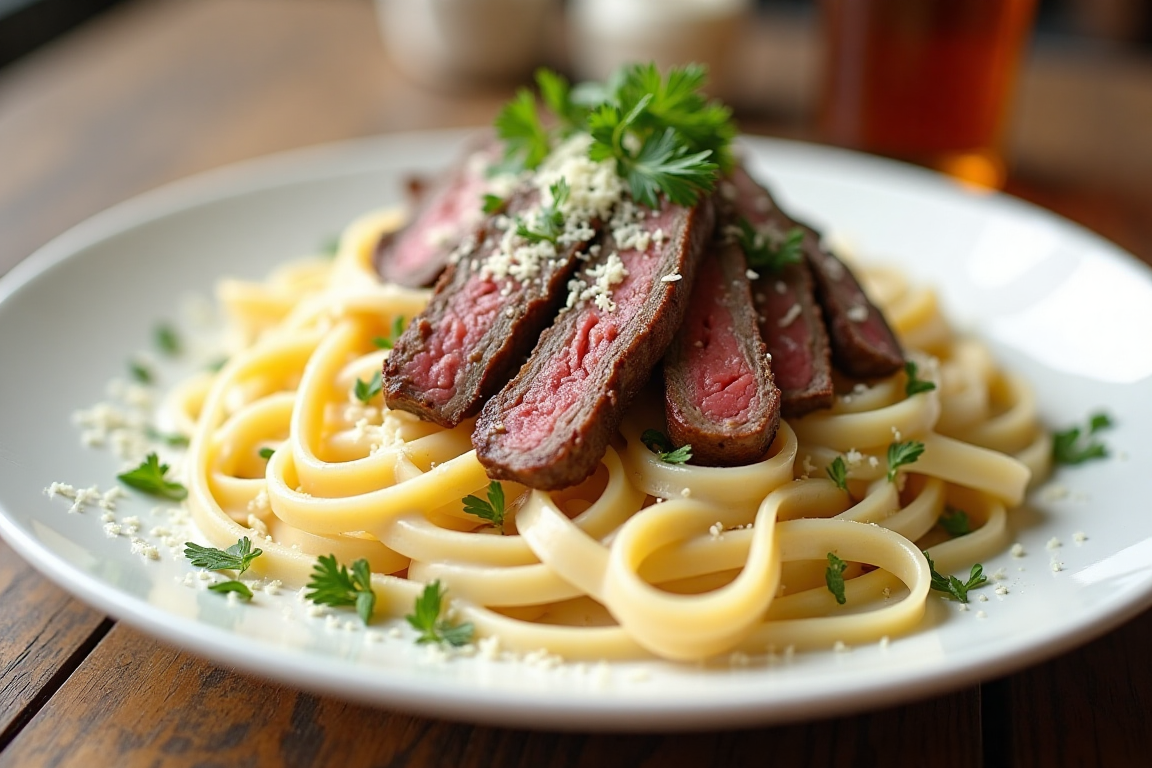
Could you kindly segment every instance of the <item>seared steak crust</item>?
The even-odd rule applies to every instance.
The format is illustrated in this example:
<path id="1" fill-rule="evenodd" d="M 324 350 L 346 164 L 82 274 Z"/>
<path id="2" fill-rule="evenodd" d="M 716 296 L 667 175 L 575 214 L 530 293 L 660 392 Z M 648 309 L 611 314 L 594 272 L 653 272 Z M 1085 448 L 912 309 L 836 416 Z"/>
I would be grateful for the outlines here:
<path id="1" fill-rule="evenodd" d="M 516 377 L 484 406 L 472 436 L 478 457 L 492 478 L 514 480 L 538 489 L 559 489 L 579 483 L 594 472 L 632 397 L 648 380 L 684 317 L 699 260 L 714 228 L 712 199 L 703 199 L 691 210 L 665 202 L 658 215 L 644 217 L 641 226 L 650 233 L 662 233 L 647 250 L 620 249 L 612 235 L 605 232 L 597 258 L 582 269 L 576 279 L 586 286 L 597 284 L 615 256 L 628 274 L 613 287 L 609 303 L 584 299 L 567 309 L 545 333 Z"/>

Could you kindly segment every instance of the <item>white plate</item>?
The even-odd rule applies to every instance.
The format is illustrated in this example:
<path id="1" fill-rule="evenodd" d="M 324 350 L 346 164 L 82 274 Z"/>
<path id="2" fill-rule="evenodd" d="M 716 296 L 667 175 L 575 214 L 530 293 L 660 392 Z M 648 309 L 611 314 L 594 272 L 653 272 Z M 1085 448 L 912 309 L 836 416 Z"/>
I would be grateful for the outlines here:
<path id="1" fill-rule="evenodd" d="M 787 662 L 701 667 L 651 663 L 545 670 L 527 664 L 458 659 L 442 664 L 405 639 L 340 627 L 304 615 L 292 593 L 233 607 L 219 596 L 176 583 L 190 566 L 169 554 L 154 562 L 130 552 L 126 537 L 106 538 L 97 511 L 74 514 L 41 492 L 53 481 L 109 487 L 118 464 L 110 454 L 81 447 L 69 414 L 102 399 L 104 382 L 123 373 L 126 358 L 147 345 L 153 323 L 174 316 L 175 300 L 190 289 L 206 294 L 221 274 L 260 277 L 278 262 L 308 252 L 361 211 L 400 200 L 402 173 L 438 167 L 454 158 L 464 134 L 433 133 L 391 137 L 299 152 L 202 176 L 116 207 L 61 236 L 0 280 L 0 531 L 15 550 L 64 588 L 119 619 L 209 658 L 300 686 L 416 712 L 507 725 L 565 728 L 656 729 L 724 727 L 824 716 L 907 700 L 1006 673 L 1099 635 L 1152 603 L 1151 449 L 1152 275 L 1147 268 L 1102 239 L 1043 211 L 1001 195 L 976 195 L 927 172 L 854 154 L 787 142 L 748 140 L 754 162 L 792 211 L 852 239 L 865 258 L 889 260 L 939 288 L 952 319 L 989 341 L 1002 361 L 1034 382 L 1046 422 L 1066 426 L 1104 405 L 1118 423 L 1106 436 L 1115 458 L 1061 471 L 1057 479 L 1071 491 L 1063 501 L 1041 501 L 1012 514 L 1013 528 L 1028 554 L 1018 560 L 1006 552 L 985 563 L 987 571 L 1006 568 L 1008 593 L 959 613 L 955 605 L 932 597 L 925 627 L 912 636 L 843 653 L 804 653 Z M 147 533 L 152 505 L 135 497 L 122 501 L 118 515 L 138 514 Z M 1044 546 L 1054 536 L 1064 544 L 1053 553 Z"/>

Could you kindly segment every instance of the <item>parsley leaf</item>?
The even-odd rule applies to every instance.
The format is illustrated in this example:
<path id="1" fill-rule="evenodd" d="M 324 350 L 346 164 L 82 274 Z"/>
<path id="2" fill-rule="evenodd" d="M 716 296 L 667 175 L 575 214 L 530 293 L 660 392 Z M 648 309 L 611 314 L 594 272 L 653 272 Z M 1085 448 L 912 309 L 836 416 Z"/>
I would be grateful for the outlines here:
<path id="1" fill-rule="evenodd" d="M 246 536 L 224 550 L 202 546 L 193 542 L 185 542 L 184 556 L 190 560 L 193 566 L 214 570 L 235 570 L 242 575 L 250 566 L 253 561 L 263 553 L 259 548 L 253 549 L 251 540 Z"/>
<path id="2" fill-rule="evenodd" d="M 847 467 L 843 457 L 839 456 L 826 468 L 827 474 L 840 490 L 847 492 Z"/>
<path id="3" fill-rule="evenodd" d="M 305 593 L 305 598 L 317 604 L 338 607 L 354 606 L 365 625 L 369 623 L 375 607 L 376 596 L 371 584 L 371 570 L 368 562 L 364 557 L 353 562 L 351 573 L 346 567 L 339 564 L 334 554 L 318 557 L 306 588 L 312 591 Z"/>
<path id="4" fill-rule="evenodd" d="M 1077 426 L 1053 434 L 1052 460 L 1058 464 L 1075 465 L 1094 459 L 1105 458 L 1109 455 L 1106 446 L 1091 437 L 1099 431 L 1114 426 L 1112 419 L 1105 413 L 1101 412 L 1090 416 L 1086 431 Z"/>
<path id="5" fill-rule="evenodd" d="M 353 389 L 354 396 L 364 404 L 370 403 L 372 399 L 382 391 L 382 371 L 376 370 L 368 382 L 357 379 Z"/>
<path id="6" fill-rule="evenodd" d="M 582 128 L 587 119 L 588 107 L 574 100 L 569 82 L 561 75 L 546 68 L 539 68 L 535 74 L 535 79 L 544 103 L 560 122 L 562 135 L 567 135 Z"/>
<path id="7" fill-rule="evenodd" d="M 505 501 L 504 491 L 501 483 L 493 481 L 489 483 L 487 495 L 489 500 L 485 501 L 474 495 L 468 495 L 462 500 L 464 505 L 463 511 L 487 521 L 504 533 Z"/>
<path id="8" fill-rule="evenodd" d="M 971 567 L 968 580 L 963 582 L 955 576 L 944 577 L 936 571 L 932 558 L 925 552 L 924 554 L 930 567 L 931 579 L 931 589 L 942 592 L 961 603 L 968 603 L 968 591 L 986 583 L 987 579 L 983 574 L 982 564 L 976 564 Z"/>
<path id="9" fill-rule="evenodd" d="M 145 385 L 153 384 L 154 376 L 150 368 L 144 364 L 135 360 L 131 360 L 128 364 L 129 373 L 135 382 Z"/>
<path id="10" fill-rule="evenodd" d="M 414 613 L 406 615 L 406 619 L 412 627 L 421 633 L 416 643 L 447 643 L 453 646 L 462 646 L 472 639 L 474 628 L 470 622 L 453 625 L 448 621 L 439 619 L 443 598 L 447 592 L 441 588 L 441 583 L 437 580 L 425 586 L 422 595 L 415 600 Z"/>
<path id="11" fill-rule="evenodd" d="M 847 567 L 847 563 L 834 554 L 830 552 L 827 555 L 828 564 L 825 575 L 825 579 L 828 590 L 833 594 L 838 604 L 842 605 L 846 604 L 845 586 L 843 574 Z"/>
<path id="12" fill-rule="evenodd" d="M 739 230 L 737 237 L 739 243 L 746 256 L 749 267 L 779 273 L 786 265 L 799 263 L 801 259 L 804 230 L 799 227 L 794 227 L 781 237 L 779 233 L 763 232 L 756 229 L 746 217 L 741 217 L 738 223 Z"/>
<path id="13" fill-rule="evenodd" d="M 340 240 L 339 236 L 335 235 L 331 235 L 323 240 L 319 247 L 319 251 L 320 255 L 330 258 L 335 257 L 339 250 Z"/>
<path id="14" fill-rule="evenodd" d="M 170 325 L 165 323 L 161 323 L 156 326 L 154 330 L 154 340 L 157 346 L 165 355 L 172 356 L 176 356 L 180 354 L 182 350 L 182 344 L 179 336 L 175 329 Z"/>
<path id="15" fill-rule="evenodd" d="M 538 222 L 539 230 L 531 230 L 521 218 L 517 217 L 516 235 L 534 244 L 544 241 L 557 245 L 559 237 L 563 233 L 565 221 L 563 213 L 559 210 L 567 200 L 570 192 L 566 179 L 562 177 L 549 188 L 553 199 L 551 205 L 541 208 L 539 213 Z"/>
<path id="16" fill-rule="evenodd" d="M 674 464 L 683 464 L 692 458 L 691 444 L 686 444 L 676 448 L 668 437 L 658 430 L 648 429 L 641 436 L 641 442 L 659 457 L 661 461 Z"/>
<path id="17" fill-rule="evenodd" d="M 925 449 L 924 443 L 919 441 L 907 441 L 903 442 L 896 442 L 889 445 L 887 453 L 888 468 L 887 473 L 888 482 L 895 482 L 897 471 L 900 467 L 913 463 L 918 460 Z"/>
<path id="18" fill-rule="evenodd" d="M 190 444 L 190 440 L 187 436 L 177 433 L 168 433 L 162 432 L 152 426 L 148 426 L 145 430 L 147 437 L 154 441 L 165 444 L 171 447 L 186 447 Z"/>
<path id="19" fill-rule="evenodd" d="M 918 365 L 909 359 L 905 364 L 904 368 L 906 377 L 905 391 L 907 398 L 919 393 L 935 390 L 937 386 L 932 381 L 919 379 L 918 376 Z"/>
<path id="20" fill-rule="evenodd" d="M 136 468 L 116 475 L 119 480 L 129 486 L 149 494 L 177 501 L 184 499 L 187 495 L 187 490 L 181 483 L 167 480 L 165 476 L 169 469 L 169 465 L 160 463 L 157 454 L 153 452 L 148 454 L 145 460 Z"/>
<path id="21" fill-rule="evenodd" d="M 549 153 L 551 148 L 549 137 L 540 120 L 534 95 L 526 88 L 522 88 L 517 91 L 515 98 L 504 107 L 495 120 L 495 125 L 498 135 L 505 143 L 505 160 L 515 169 L 535 169 Z"/>
<path id="22" fill-rule="evenodd" d="M 972 530 L 970 521 L 967 513 L 963 510 L 951 507 L 946 507 L 943 514 L 939 517 L 938 521 L 940 525 L 950 536 L 954 538 L 969 534 Z"/>
<path id="23" fill-rule="evenodd" d="M 260 449 L 258 453 L 260 457 L 266 460 L 270 460 L 275 453 L 275 449 L 265 446 Z"/>
<path id="24" fill-rule="evenodd" d="M 482 196 L 482 212 L 487 215 L 496 213 L 503 209 L 506 202 L 504 198 L 494 194 L 487 193 Z"/>
<path id="25" fill-rule="evenodd" d="M 399 315 L 394 318 L 391 326 L 391 330 L 388 336 L 378 336 L 373 339 L 373 343 L 377 348 L 392 350 L 405 328 L 405 318 Z"/>
<path id="26" fill-rule="evenodd" d="M 211 585 L 207 588 L 211 591 L 223 594 L 232 593 L 236 593 L 242 600 L 252 600 L 253 594 L 248 586 L 237 580 L 229 580 Z"/>

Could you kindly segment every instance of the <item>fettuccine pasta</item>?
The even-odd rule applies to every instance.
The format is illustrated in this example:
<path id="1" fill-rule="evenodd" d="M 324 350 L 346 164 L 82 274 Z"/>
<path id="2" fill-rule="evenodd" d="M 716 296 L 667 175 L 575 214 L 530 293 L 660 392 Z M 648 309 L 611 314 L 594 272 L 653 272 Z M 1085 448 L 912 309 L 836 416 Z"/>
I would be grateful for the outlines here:
<path id="1" fill-rule="evenodd" d="M 590 480 L 556 493 L 504 483 L 511 510 L 504 534 L 462 510 L 462 497 L 482 493 L 490 483 L 470 444 L 471 420 L 449 430 L 385 407 L 379 394 L 366 405 L 352 395 L 357 380 L 370 381 L 387 353 L 372 341 L 387 334 L 395 319 L 419 314 L 429 294 L 379 282 L 371 256 L 382 233 L 403 223 L 401 213 L 368 214 L 347 228 L 335 259 L 287 265 L 261 283 L 225 280 L 219 292 L 237 350 L 222 370 L 184 382 L 170 398 L 179 426 L 192 437 L 186 464 L 189 506 L 202 533 L 219 548 L 250 536 L 264 552 L 251 571 L 298 586 L 307 582 L 317 556 L 332 554 L 340 561 L 369 560 L 379 619 L 407 614 L 423 585 L 437 579 L 447 589 L 456 615 L 513 651 L 545 650 L 566 658 L 698 660 L 726 653 L 765 653 L 769 648 L 823 649 L 915 631 L 924 614 L 931 579 L 924 548 L 942 573 L 963 569 L 1006 546 L 1006 511 L 1021 502 L 1031 479 L 1046 475 L 1050 439 L 1038 425 L 1033 394 L 1022 380 L 997 368 L 985 347 L 951 333 L 930 290 L 910 286 L 893 270 L 860 270 L 871 293 L 935 390 L 906 396 L 904 373 L 869 384 L 839 380 L 834 408 L 783 423 L 767 456 L 749 466 L 722 468 L 664 463 L 639 440 L 644 429 L 663 426 L 661 411 L 636 404 Z M 921 440 L 925 452 L 889 481 L 886 449 L 896 440 Z M 823 580 L 829 552 L 848 563 L 844 605 L 839 605 Z M 948 506 L 965 510 L 974 532 L 950 540 L 936 524 Z M 827 468 L 840 457 L 848 468 L 847 493 L 828 479 Z"/>

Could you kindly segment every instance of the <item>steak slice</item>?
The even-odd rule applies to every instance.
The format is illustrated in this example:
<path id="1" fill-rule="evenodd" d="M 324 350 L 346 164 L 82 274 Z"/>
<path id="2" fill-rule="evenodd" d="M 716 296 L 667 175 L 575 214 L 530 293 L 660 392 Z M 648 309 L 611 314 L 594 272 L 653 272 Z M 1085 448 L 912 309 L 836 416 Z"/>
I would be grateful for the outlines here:
<path id="1" fill-rule="evenodd" d="M 777 274 L 763 272 L 752 283 L 753 298 L 759 317 L 760 334 L 770 354 L 775 383 L 781 394 L 783 416 L 798 417 L 814 410 L 831 406 L 834 392 L 831 374 L 831 359 L 828 336 L 820 306 L 816 300 L 812 273 L 807 263 L 801 262 L 784 266 Z M 780 211 L 766 190 L 742 168 L 738 166 L 720 189 L 734 221 L 743 217 L 757 230 L 783 241 L 794 223 Z"/>
<path id="2" fill-rule="evenodd" d="M 430 189 L 409 187 L 410 198 L 421 200 L 419 208 L 407 225 L 400 230 L 384 234 L 377 245 L 374 260 L 377 272 L 383 280 L 409 287 L 423 287 L 433 284 L 447 264 L 453 251 L 483 220 L 483 196 L 492 186 L 487 174 L 488 168 L 500 158 L 499 144 L 491 142 L 469 153 L 463 162 L 444 174 Z"/>
<path id="3" fill-rule="evenodd" d="M 492 478 L 514 480 L 534 488 L 550 490 L 571 486 L 589 477 L 596 468 L 632 397 L 646 382 L 684 317 L 698 263 L 713 231 L 714 211 L 710 197 L 690 209 L 665 202 L 654 216 L 641 207 L 631 232 L 614 221 L 612 230 L 604 234 L 597 259 L 583 268 L 570 287 L 569 304 L 543 336 L 515 378 L 484 406 L 472 435 L 478 457 Z"/>
<path id="4" fill-rule="evenodd" d="M 491 215 L 474 236 L 474 247 L 445 269 L 425 310 L 410 323 L 383 364 L 384 396 L 389 407 L 408 411 L 449 428 L 477 412 L 484 401 L 504 385 L 532 347 L 535 339 L 554 317 L 565 296 L 565 288 L 578 263 L 577 254 L 596 233 L 590 227 L 582 240 L 557 248 L 546 241 L 529 246 L 511 235 L 517 225 L 510 217 L 538 209 L 539 192 L 527 186 L 507 200 L 508 215 Z"/>
<path id="5" fill-rule="evenodd" d="M 714 241 L 699 267 L 689 310 L 664 359 L 665 407 L 670 437 L 676 445 L 691 444 L 693 462 L 711 466 L 733 466 L 747 464 L 763 457 L 773 442 L 780 418 L 780 397 L 761 336 L 751 294 L 744 253 L 737 243 Z"/>
<path id="6" fill-rule="evenodd" d="M 803 251 L 815 279 L 817 295 L 823 310 L 831 342 L 832 354 L 836 367 L 843 372 L 858 378 L 888 377 L 902 368 L 904 364 L 903 350 L 879 309 L 872 303 L 851 271 L 841 260 L 821 245 L 820 235 L 811 228 L 801 224 L 804 230 Z"/>

